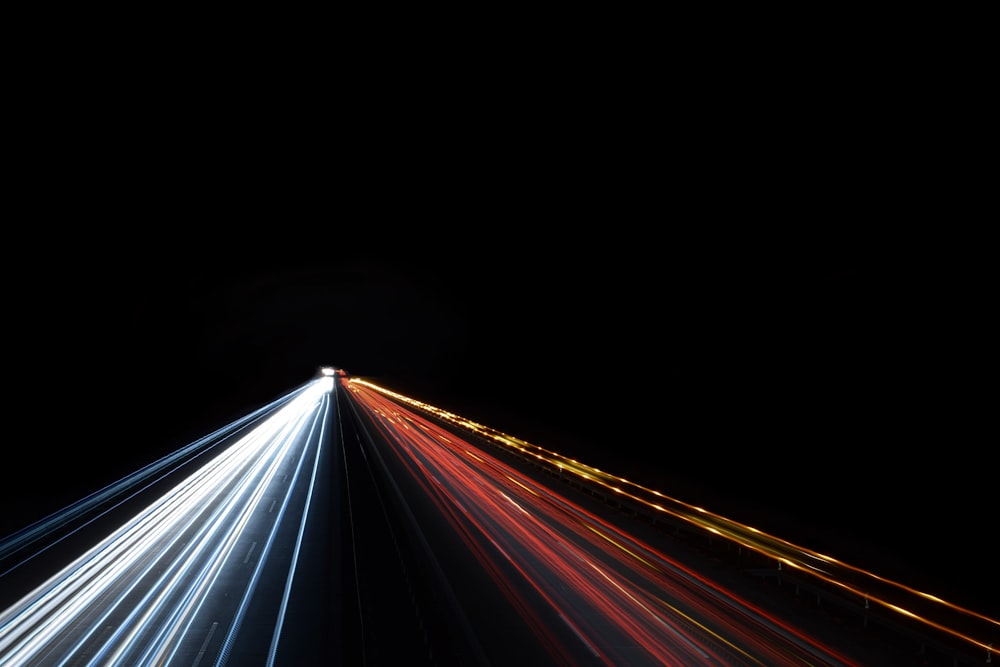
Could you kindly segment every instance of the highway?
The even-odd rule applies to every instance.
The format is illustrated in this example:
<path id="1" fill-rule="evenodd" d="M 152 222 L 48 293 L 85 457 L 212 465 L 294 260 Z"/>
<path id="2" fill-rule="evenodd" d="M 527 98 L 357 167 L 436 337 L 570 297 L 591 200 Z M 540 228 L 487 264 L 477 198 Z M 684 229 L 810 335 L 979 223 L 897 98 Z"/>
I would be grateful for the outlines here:
<path id="1" fill-rule="evenodd" d="M 677 500 L 331 368 L 321 368 L 316 377 L 243 418 L 0 542 L 0 665 L 524 665 L 969 665 L 995 661 L 1000 623 Z"/>
<path id="2" fill-rule="evenodd" d="M 979 664 L 993 657 L 991 641 L 1000 625 L 990 619 L 699 508 L 370 383 L 357 379 L 347 384 L 354 409 L 368 425 L 369 459 L 377 459 L 384 475 L 407 485 L 397 496 L 427 536 L 424 542 L 449 546 L 433 550 L 467 614 L 482 612 L 476 601 L 492 590 L 504 591 L 507 604 L 495 604 L 471 621 L 492 664 L 732 664 L 780 665 L 809 664 Z M 499 609 L 515 613 L 499 638 L 489 635 Z M 806 589 L 830 611 L 802 610 Z M 532 628 L 534 636 L 504 643 L 512 628 Z M 481 586 L 458 577 L 487 571 L 492 581 Z M 763 578 L 778 584 L 769 590 L 757 586 Z"/>
<path id="3" fill-rule="evenodd" d="M 444 571 L 451 573 L 447 582 L 470 618 L 485 664 L 623 665 L 718 664 L 853 664 L 850 660 L 741 600 L 576 503 L 548 489 L 508 465 L 369 388 L 352 387 L 354 401 L 364 407 L 385 448 L 378 457 L 392 477 L 408 481 L 407 497 L 421 500 L 407 503 Z M 480 604 L 491 587 L 501 591 L 508 605 Z M 501 623 L 496 620 L 498 608 L 506 612 Z"/>
<path id="4" fill-rule="evenodd" d="M 329 511 L 316 512 L 330 492 L 327 458 L 333 378 L 325 378 L 284 397 L 256 416 L 132 477 L 10 538 L 0 548 L 4 588 L 11 591 L 21 579 L 39 580 L 49 567 L 54 572 L 0 615 L 0 665 L 196 665 L 297 664 L 327 655 L 326 644 L 313 637 L 308 651 L 300 640 L 308 629 L 293 622 L 305 596 L 333 582 L 327 573 L 331 554 L 318 561 L 316 545 L 324 545 Z M 111 532 L 77 554 L 76 549 L 106 531 Z M 310 542 L 309 558 L 301 559 L 303 542 Z M 119 524 L 124 510 L 137 512 Z"/>

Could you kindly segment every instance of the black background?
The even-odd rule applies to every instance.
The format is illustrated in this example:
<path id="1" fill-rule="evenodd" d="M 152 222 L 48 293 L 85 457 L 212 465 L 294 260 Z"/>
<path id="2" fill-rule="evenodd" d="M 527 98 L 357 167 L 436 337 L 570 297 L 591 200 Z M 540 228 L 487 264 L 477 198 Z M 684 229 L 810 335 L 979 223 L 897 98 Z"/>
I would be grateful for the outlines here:
<path id="1" fill-rule="evenodd" d="M 996 509 L 988 389 L 995 379 L 987 328 L 992 260 L 979 239 L 956 230 L 976 215 L 972 200 L 980 178 L 952 154 L 962 128 L 943 130 L 923 91 L 937 75 L 932 58 L 907 60 L 859 31 L 848 50 L 836 39 L 813 33 L 777 42 L 737 35 L 721 49 L 699 40 L 596 39 L 591 32 L 493 35 L 451 33 L 448 41 L 368 25 L 365 30 L 265 38 L 258 33 L 184 31 L 185 41 L 140 33 L 35 60 L 24 82 L 12 214 L 5 245 L 7 426 L 4 533 L 44 516 L 307 381 L 325 364 L 347 372 L 857 563 L 888 569 L 916 585 L 996 613 L 991 524 Z"/>

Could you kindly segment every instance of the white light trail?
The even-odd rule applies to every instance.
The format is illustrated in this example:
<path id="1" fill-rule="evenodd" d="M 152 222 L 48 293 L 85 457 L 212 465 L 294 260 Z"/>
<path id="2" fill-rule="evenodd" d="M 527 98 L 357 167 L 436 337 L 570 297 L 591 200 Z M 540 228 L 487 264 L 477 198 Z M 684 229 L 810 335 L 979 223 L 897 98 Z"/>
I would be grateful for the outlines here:
<path id="1" fill-rule="evenodd" d="M 334 378 L 323 377 L 308 383 L 275 412 L 53 577 L 0 614 L 0 663 L 5 667 L 45 664 L 127 665 L 168 664 L 185 641 L 193 655 L 207 639 L 200 635 L 195 642 L 189 633 L 193 620 L 207 602 L 218 602 L 213 595 L 230 561 L 241 565 L 246 548 L 240 540 L 257 515 L 270 517 L 269 540 L 273 540 L 283 514 L 266 512 L 275 492 L 284 494 L 281 505 L 286 506 L 320 420 L 326 417 Z M 255 566 L 258 576 L 271 542 L 260 548 Z M 234 596 L 245 604 L 253 589 L 251 585 Z"/>

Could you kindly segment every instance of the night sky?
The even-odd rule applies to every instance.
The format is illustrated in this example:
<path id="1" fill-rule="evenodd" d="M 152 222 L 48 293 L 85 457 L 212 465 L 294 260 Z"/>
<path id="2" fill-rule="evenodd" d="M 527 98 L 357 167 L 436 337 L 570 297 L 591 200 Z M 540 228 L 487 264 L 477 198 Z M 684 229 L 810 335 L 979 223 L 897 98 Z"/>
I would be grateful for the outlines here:
<path id="1" fill-rule="evenodd" d="M 919 126 L 898 71 L 889 90 L 867 60 L 864 70 L 842 59 L 762 57 L 756 70 L 741 59 L 701 56 L 693 67 L 678 48 L 670 72 L 621 66 L 593 50 L 536 50 L 532 59 L 498 52 L 471 59 L 421 41 L 421 50 L 357 50 L 327 71 L 316 53 L 204 48 L 183 60 L 149 49 L 95 55 L 99 68 L 60 60 L 25 115 L 34 131 L 15 183 L 26 202 L 4 248 L 8 436 L 3 533 L 63 506 L 270 401 L 332 364 L 384 386 L 859 564 L 889 564 L 908 581 L 997 615 L 994 542 L 982 532 L 995 529 L 995 430 L 987 389 L 996 382 L 986 324 L 991 302 L 981 244 L 938 232 L 966 211 L 953 171 L 942 167 L 931 137 L 911 141 Z"/>

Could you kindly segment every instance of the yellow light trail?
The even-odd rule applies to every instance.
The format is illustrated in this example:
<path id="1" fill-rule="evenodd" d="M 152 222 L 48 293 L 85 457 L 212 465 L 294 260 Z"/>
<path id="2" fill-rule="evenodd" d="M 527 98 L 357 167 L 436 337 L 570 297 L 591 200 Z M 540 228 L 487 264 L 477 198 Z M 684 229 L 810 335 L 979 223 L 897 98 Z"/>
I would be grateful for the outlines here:
<path id="1" fill-rule="evenodd" d="M 658 491 L 606 472 L 449 412 L 403 395 L 363 379 L 351 377 L 349 383 L 357 383 L 491 441 L 502 447 L 527 456 L 558 472 L 574 475 L 647 509 L 687 523 L 751 551 L 774 559 L 778 562 L 864 600 L 916 621 L 986 652 L 989 657 L 1000 653 L 993 643 L 956 628 L 958 624 L 980 626 L 984 636 L 1000 631 L 1000 620 L 944 600 L 938 597 L 798 545 L 701 508 L 667 496 Z M 919 614 L 910 608 L 921 601 L 932 603 L 933 607 Z M 944 615 L 956 620 L 951 624 L 936 620 L 931 615 Z"/>

